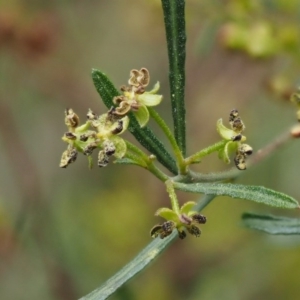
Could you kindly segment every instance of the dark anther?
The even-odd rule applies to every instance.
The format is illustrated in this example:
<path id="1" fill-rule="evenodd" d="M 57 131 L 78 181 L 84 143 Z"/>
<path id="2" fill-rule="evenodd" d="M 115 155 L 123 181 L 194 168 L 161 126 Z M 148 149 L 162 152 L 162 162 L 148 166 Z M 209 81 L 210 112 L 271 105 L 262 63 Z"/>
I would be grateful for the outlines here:
<path id="1" fill-rule="evenodd" d="M 197 226 L 193 225 L 189 226 L 191 227 L 187 227 L 187 229 L 189 232 L 191 234 L 197 237 L 200 237 L 201 233 L 201 231 Z"/>
<path id="2" fill-rule="evenodd" d="M 158 224 L 159 225 L 155 225 L 151 230 L 150 233 L 151 237 L 157 237 L 160 233 L 162 230 L 162 226 Z"/>
<path id="3" fill-rule="evenodd" d="M 69 155 L 69 164 L 75 162 L 75 161 L 77 158 L 77 154 L 78 154 L 77 150 L 73 148 L 70 152 Z"/>
<path id="4" fill-rule="evenodd" d="M 252 154 L 253 152 L 253 151 L 252 147 L 246 144 L 242 144 L 239 149 L 239 151 L 240 153 L 248 156 Z"/>
<path id="5" fill-rule="evenodd" d="M 123 128 L 123 122 L 122 120 L 118 120 L 118 124 L 116 128 L 111 131 L 112 134 L 118 134 L 122 132 Z"/>
<path id="6" fill-rule="evenodd" d="M 235 164 L 238 169 L 240 170 L 244 170 L 246 169 L 245 156 L 244 154 L 239 153 L 239 155 L 238 153 L 234 159 Z"/>
<path id="7" fill-rule="evenodd" d="M 76 135 L 71 132 L 66 132 L 65 135 L 65 137 L 71 140 L 76 140 Z"/>
<path id="8" fill-rule="evenodd" d="M 60 164 L 59 166 L 62 168 L 66 168 L 69 164 L 74 162 L 76 160 L 77 156 L 77 150 L 71 146 L 69 146 L 66 151 L 63 152 Z"/>
<path id="9" fill-rule="evenodd" d="M 89 136 L 85 134 L 81 134 L 83 135 L 80 135 L 79 140 L 80 138 L 80 141 L 86 142 L 88 140 Z"/>
<path id="10" fill-rule="evenodd" d="M 96 143 L 92 143 L 88 145 L 83 149 L 83 154 L 88 156 L 92 154 L 93 150 L 97 148 L 97 144 Z"/>
<path id="11" fill-rule="evenodd" d="M 245 126 L 244 125 L 241 119 L 239 118 L 237 118 L 233 120 L 232 125 L 232 129 L 235 131 L 243 131 Z"/>
<path id="12" fill-rule="evenodd" d="M 107 143 L 104 148 L 104 151 L 107 156 L 110 156 L 114 154 L 116 150 L 116 149 L 113 143 Z"/>
<path id="13" fill-rule="evenodd" d="M 90 120 L 96 120 L 98 117 L 90 108 L 87 114 L 87 119 Z"/>
<path id="14" fill-rule="evenodd" d="M 162 230 L 160 233 L 160 236 L 162 239 L 170 235 L 175 227 L 175 223 L 172 221 L 168 221 L 164 222 L 161 226 Z"/>
<path id="15" fill-rule="evenodd" d="M 109 162 L 109 158 L 102 149 L 100 152 L 99 150 L 98 159 L 98 166 L 101 167 L 105 167 L 107 166 Z"/>
<path id="16" fill-rule="evenodd" d="M 178 234 L 180 239 L 184 239 L 186 236 L 186 232 L 184 230 L 180 231 L 178 229 Z"/>
<path id="17" fill-rule="evenodd" d="M 71 108 L 67 108 L 65 111 L 65 117 L 66 115 L 65 121 L 66 125 L 72 127 L 72 128 L 76 128 L 79 124 L 79 117 L 74 112 Z"/>
<path id="18" fill-rule="evenodd" d="M 205 216 L 200 214 L 196 214 L 192 216 L 193 221 L 194 221 L 200 224 L 205 224 L 207 220 Z"/>
<path id="19" fill-rule="evenodd" d="M 232 122 L 238 117 L 239 113 L 238 115 L 238 110 L 234 109 L 230 112 L 229 121 L 230 122 Z"/>
<path id="20" fill-rule="evenodd" d="M 243 135 L 239 134 L 235 136 L 232 136 L 231 140 L 232 138 L 232 141 L 241 141 L 242 137 L 242 136 Z"/>

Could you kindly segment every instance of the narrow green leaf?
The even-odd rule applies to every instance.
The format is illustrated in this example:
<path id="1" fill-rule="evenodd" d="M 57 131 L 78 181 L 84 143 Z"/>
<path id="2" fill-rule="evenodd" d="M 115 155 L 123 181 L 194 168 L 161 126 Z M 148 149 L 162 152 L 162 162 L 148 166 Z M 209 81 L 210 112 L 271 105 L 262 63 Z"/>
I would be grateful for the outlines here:
<path id="1" fill-rule="evenodd" d="M 129 113 L 130 123 L 128 130 L 132 133 L 139 143 L 156 156 L 158 161 L 174 174 L 177 174 L 177 168 L 176 163 L 170 154 L 159 140 L 154 134 L 151 129 L 146 126 L 143 128 L 141 128 L 133 113 Z M 109 108 L 114 107 L 113 98 L 121 94 L 119 92 L 105 74 L 98 70 L 94 69 L 92 71 L 92 78 L 97 91 L 101 97 L 105 105 Z"/>
<path id="2" fill-rule="evenodd" d="M 263 215 L 251 213 L 245 213 L 242 215 L 242 219 L 245 226 L 252 229 L 256 229 L 270 234 L 277 235 L 300 235 L 300 218 L 292 218 L 284 217 L 269 215 Z"/>
<path id="3" fill-rule="evenodd" d="M 163 9 L 167 43 L 168 48 L 169 66 L 169 71 L 170 91 L 175 138 L 184 156 L 186 152 L 185 121 L 185 105 L 184 101 L 185 85 L 185 57 L 186 53 L 185 46 L 186 42 L 185 23 L 185 0 L 162 0 L 162 5 Z"/>
<path id="4" fill-rule="evenodd" d="M 164 239 L 157 238 L 154 240 L 147 246 L 130 262 L 122 269 L 96 290 L 84 297 L 80 298 L 80 300 L 102 300 L 106 299 L 110 296 L 119 288 L 134 276 L 142 270 L 149 264 L 177 237 L 177 233 L 174 231 L 170 236 Z"/>
<path id="5" fill-rule="evenodd" d="M 188 192 L 198 193 L 211 194 L 222 196 L 229 196 L 233 198 L 237 198 L 241 199 L 250 200 L 261 203 L 271 206 L 283 208 L 299 208 L 299 203 L 293 198 L 289 196 L 279 192 L 260 186 L 250 186 L 237 184 L 211 183 L 200 183 L 186 184 L 182 183 L 174 182 L 174 188 Z"/>
<path id="6" fill-rule="evenodd" d="M 79 299 L 81 300 L 104 300 L 111 296 L 118 289 L 141 271 L 143 270 L 155 259 L 175 240 L 177 236 L 177 232 L 175 230 L 170 236 L 163 239 L 157 238 L 151 242 L 130 262 L 122 269 L 112 277 L 108 280 L 101 286 L 89 294 Z M 199 202 L 196 207 L 197 211 L 201 210 L 206 206 L 215 198 L 212 194 L 208 196 L 204 196 Z"/>
<path id="7" fill-rule="evenodd" d="M 145 163 L 138 160 L 135 160 L 130 158 L 124 157 L 125 158 L 116 159 L 114 162 L 114 163 L 119 164 L 135 165 L 140 166 L 144 168 L 146 168 L 146 167 Z"/>

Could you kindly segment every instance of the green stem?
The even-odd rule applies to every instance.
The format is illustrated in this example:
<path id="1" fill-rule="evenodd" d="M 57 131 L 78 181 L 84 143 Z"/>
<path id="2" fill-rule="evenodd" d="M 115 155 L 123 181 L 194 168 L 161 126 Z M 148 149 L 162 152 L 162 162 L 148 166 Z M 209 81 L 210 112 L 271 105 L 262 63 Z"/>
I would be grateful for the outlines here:
<path id="1" fill-rule="evenodd" d="M 187 170 L 186 169 L 186 164 L 184 160 L 184 158 L 174 136 L 169 128 L 165 122 L 160 116 L 153 108 L 149 107 L 148 106 L 148 110 L 149 112 L 151 117 L 152 117 L 162 130 L 169 141 L 173 150 L 174 154 L 175 155 L 179 171 L 179 174 L 186 174 Z"/>
<path id="2" fill-rule="evenodd" d="M 186 44 L 185 21 L 185 0 L 162 0 L 162 4 L 164 16 L 169 62 L 169 71 L 170 91 L 175 138 L 184 156 L 186 152 L 185 120 L 185 105 L 184 101 L 185 77 L 185 57 L 186 53 L 185 50 Z"/>
<path id="3" fill-rule="evenodd" d="M 149 158 L 149 162 L 147 166 L 147 169 L 154 175 L 159 179 L 164 182 L 168 180 L 169 178 L 169 176 L 168 176 L 164 173 L 158 168 L 155 165 L 153 161 L 153 157 L 155 159 L 157 158 L 154 156 L 150 157 Z"/>
<path id="4" fill-rule="evenodd" d="M 177 195 L 176 195 L 172 180 L 168 180 L 165 182 L 167 189 L 167 191 L 171 200 L 172 209 L 175 213 L 179 214 L 180 212 L 179 204 L 178 202 Z"/>
<path id="5" fill-rule="evenodd" d="M 138 156 L 145 162 L 149 161 L 148 160 L 148 155 L 139 148 L 133 144 L 126 140 L 125 142 L 126 142 L 127 149 L 134 153 Z"/>
<path id="6" fill-rule="evenodd" d="M 185 159 L 185 163 L 188 165 L 198 162 L 204 157 L 223 148 L 228 141 L 224 140 L 221 141 L 216 143 L 200 151 Z"/>
<path id="7" fill-rule="evenodd" d="M 155 166 L 154 161 L 157 158 L 153 155 L 149 156 L 140 149 L 134 145 L 127 141 L 126 140 L 127 149 L 133 153 L 133 155 L 131 155 L 128 151 L 126 154 L 127 157 L 132 159 L 136 161 L 138 165 L 146 169 L 147 169 L 160 180 L 164 182 L 170 178 L 158 168 Z"/>

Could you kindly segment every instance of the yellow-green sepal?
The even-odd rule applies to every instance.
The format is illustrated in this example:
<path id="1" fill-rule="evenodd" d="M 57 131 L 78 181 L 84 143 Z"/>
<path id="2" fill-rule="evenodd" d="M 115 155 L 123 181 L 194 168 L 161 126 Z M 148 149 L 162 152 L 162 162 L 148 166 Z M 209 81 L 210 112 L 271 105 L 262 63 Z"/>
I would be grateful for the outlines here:
<path id="1" fill-rule="evenodd" d="M 140 104 L 144 104 L 146 106 L 154 106 L 159 105 L 162 100 L 162 95 L 153 94 L 149 92 L 145 92 L 145 93 L 138 95 L 137 99 Z"/>
<path id="2" fill-rule="evenodd" d="M 218 153 L 218 157 L 222 160 L 227 164 L 231 163 L 230 162 L 230 154 L 236 152 L 238 146 L 239 145 L 235 142 L 230 141 L 225 144 L 224 148 L 220 149 Z"/>
<path id="3" fill-rule="evenodd" d="M 177 224 L 178 220 L 178 216 L 172 209 L 168 208 L 161 208 L 156 211 L 155 216 L 159 216 L 167 220 L 176 222 Z"/>
<path id="4" fill-rule="evenodd" d="M 217 122 L 217 131 L 220 135 L 222 138 L 222 139 L 226 140 L 231 141 L 232 139 L 236 134 L 232 129 L 230 129 L 223 125 L 222 119 L 219 119 Z"/>
<path id="5" fill-rule="evenodd" d="M 153 94 L 156 94 L 160 88 L 160 84 L 161 83 L 157 82 L 156 83 L 152 89 L 153 90 L 151 90 L 145 93 Z"/>
<path id="6" fill-rule="evenodd" d="M 146 106 L 142 104 L 141 104 L 137 111 L 134 111 L 134 114 L 141 128 L 145 126 L 148 122 L 150 117 L 149 112 Z"/>
<path id="7" fill-rule="evenodd" d="M 113 154 L 114 156 L 115 157 L 119 159 L 124 157 L 126 153 L 127 149 L 127 147 L 125 141 L 121 138 L 115 135 L 111 137 L 110 136 L 110 141 L 113 142 L 113 143 L 115 147 L 115 153 Z"/>
<path id="8" fill-rule="evenodd" d="M 180 210 L 180 214 L 181 213 L 188 215 L 189 213 L 196 204 L 197 203 L 193 201 L 189 201 L 185 203 L 181 206 Z"/>

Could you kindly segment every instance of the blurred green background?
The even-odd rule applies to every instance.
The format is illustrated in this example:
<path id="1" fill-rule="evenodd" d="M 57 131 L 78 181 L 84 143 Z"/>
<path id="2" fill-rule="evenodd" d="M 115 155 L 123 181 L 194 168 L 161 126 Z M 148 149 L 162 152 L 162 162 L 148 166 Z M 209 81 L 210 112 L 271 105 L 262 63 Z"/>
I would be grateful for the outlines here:
<path id="1" fill-rule="evenodd" d="M 88 170 L 86 157 L 79 156 L 76 163 L 63 170 L 58 167 L 61 155 L 67 145 L 60 140 L 66 129 L 64 123 L 64 109 L 71 106 L 83 120 L 89 107 L 98 114 L 106 110 L 93 86 L 90 74 L 91 68 L 97 68 L 108 74 L 117 87 L 126 84 L 130 69 L 145 67 L 149 69 L 153 83 L 160 81 L 164 101 L 157 109 L 171 125 L 168 83 L 168 65 L 162 11 L 158 0 L 94 0 L 86 1 L 0 0 L 0 253 L 0 299 L 31 300 L 76 299 L 90 292 L 111 276 L 138 253 L 150 240 L 149 229 L 159 221 L 153 215 L 157 208 L 170 205 L 164 185 L 149 173 L 137 167 L 110 164 L 107 168 Z M 215 127 L 218 118 L 227 119 L 231 108 L 238 108 L 247 128 L 246 133 L 249 144 L 257 151 L 295 122 L 295 109 L 287 100 L 300 82 L 300 6 L 297 0 L 250 1 L 224 0 L 188 0 L 186 6 L 187 26 L 186 97 L 188 149 L 189 154 L 219 140 Z M 257 299 L 298 299 L 300 292 L 300 239 L 296 237 L 275 237 L 245 229 L 241 224 L 240 215 L 245 211 L 251 211 L 299 217 L 299 212 L 279 210 L 245 201 L 218 197 L 204 211 L 208 221 L 199 240 L 190 236 L 184 241 L 178 240 L 153 264 L 114 295 L 111 299 L 187 299 L 222 300 Z M 256 184 L 282 191 L 300 200 L 298 183 L 300 162 L 297 158 L 300 146 L 298 140 L 288 144 L 263 162 L 245 172 L 237 182 L 247 184 Z M 203 172 L 224 170 L 228 168 L 214 154 L 194 169 Z M 180 201 L 197 200 L 197 195 L 180 193 Z M 160 131 L 152 123 L 154 132 L 161 136 Z M 124 136 L 134 142 L 129 133 Z"/>

